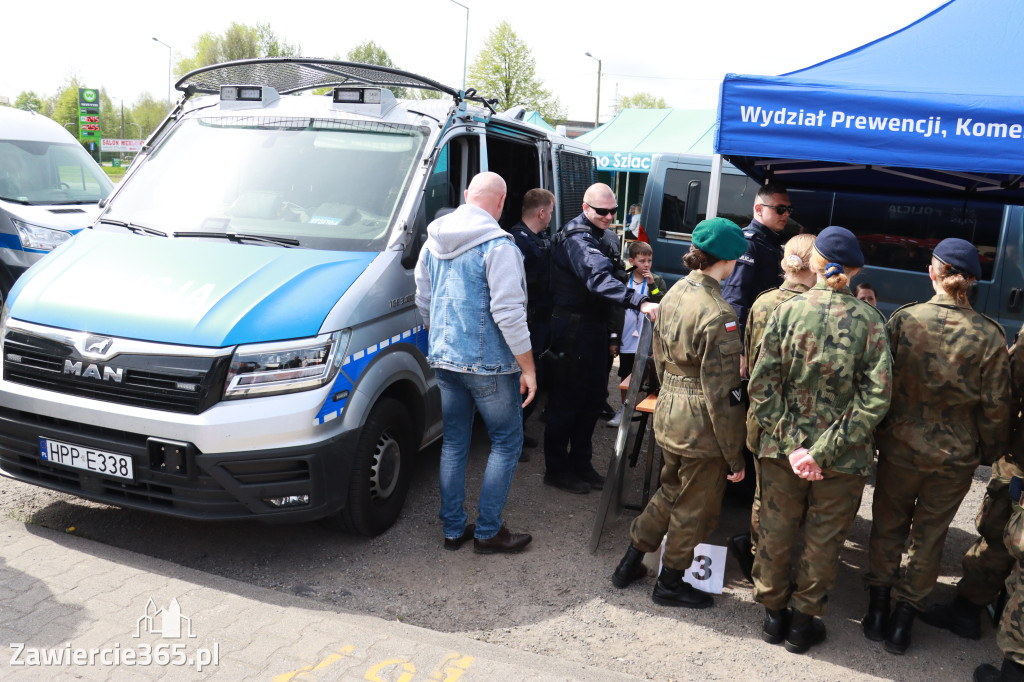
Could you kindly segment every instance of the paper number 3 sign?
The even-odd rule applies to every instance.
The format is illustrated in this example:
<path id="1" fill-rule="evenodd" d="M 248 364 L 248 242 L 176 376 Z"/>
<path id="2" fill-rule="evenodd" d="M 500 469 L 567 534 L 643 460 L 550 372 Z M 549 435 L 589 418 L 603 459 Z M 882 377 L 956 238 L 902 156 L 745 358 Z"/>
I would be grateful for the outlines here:
<path id="1" fill-rule="evenodd" d="M 724 575 L 727 558 L 727 547 L 701 543 L 694 548 L 694 561 L 684 574 L 683 579 L 697 589 L 713 594 L 722 594 L 724 585 Z M 661 549 L 662 556 L 664 551 L 664 542 Z M 659 573 L 661 567 L 659 558 Z"/>

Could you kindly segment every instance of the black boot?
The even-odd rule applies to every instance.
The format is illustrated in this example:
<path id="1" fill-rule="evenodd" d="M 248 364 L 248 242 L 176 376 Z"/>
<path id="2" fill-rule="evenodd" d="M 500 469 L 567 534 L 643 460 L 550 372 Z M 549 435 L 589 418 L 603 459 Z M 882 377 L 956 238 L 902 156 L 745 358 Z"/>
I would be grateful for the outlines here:
<path id="1" fill-rule="evenodd" d="M 620 563 L 613 573 L 612 580 L 614 586 L 620 589 L 624 588 L 634 581 L 647 576 L 647 570 L 643 563 L 644 553 L 637 549 L 631 543 Z"/>
<path id="2" fill-rule="evenodd" d="M 869 601 L 867 614 L 862 618 L 862 626 L 864 634 L 869 640 L 876 641 L 884 640 L 890 615 L 890 600 L 891 586 L 870 586 L 869 591 Z"/>
<path id="3" fill-rule="evenodd" d="M 663 567 L 653 591 L 652 600 L 657 604 L 664 606 L 695 608 L 705 608 L 713 605 L 713 599 L 711 595 L 695 588 L 683 580 L 684 571 Z"/>
<path id="4" fill-rule="evenodd" d="M 749 582 L 753 583 L 752 574 L 753 563 L 754 559 L 752 551 L 752 544 L 749 532 L 729 538 L 728 543 L 729 548 L 736 558 L 742 573 Z"/>
<path id="5" fill-rule="evenodd" d="M 781 642 L 785 639 L 789 626 L 790 614 L 788 609 L 775 610 L 766 608 L 762 635 L 763 640 L 771 644 L 777 644 Z"/>
<path id="6" fill-rule="evenodd" d="M 929 606 L 926 611 L 920 614 L 920 619 L 924 622 L 935 627 L 946 629 L 961 637 L 976 640 L 981 638 L 980 615 L 984 607 L 976 605 L 958 595 L 952 602 L 945 604 L 934 604 Z"/>
<path id="7" fill-rule="evenodd" d="M 800 654 L 804 653 L 812 647 L 824 641 L 827 635 L 825 625 L 820 619 L 793 609 L 791 623 L 786 635 L 785 646 L 788 652 Z"/>
<path id="8" fill-rule="evenodd" d="M 974 682 L 1020 682 L 1024 681 L 1024 666 L 1008 659 L 1004 659 L 1002 663 L 1002 668 L 999 669 L 989 664 L 984 664 L 975 669 L 973 676 Z"/>
<path id="9" fill-rule="evenodd" d="M 906 602 L 898 601 L 890 619 L 886 633 L 884 647 L 888 652 L 896 654 L 903 654 L 910 645 L 912 626 L 917 613 L 916 609 Z"/>

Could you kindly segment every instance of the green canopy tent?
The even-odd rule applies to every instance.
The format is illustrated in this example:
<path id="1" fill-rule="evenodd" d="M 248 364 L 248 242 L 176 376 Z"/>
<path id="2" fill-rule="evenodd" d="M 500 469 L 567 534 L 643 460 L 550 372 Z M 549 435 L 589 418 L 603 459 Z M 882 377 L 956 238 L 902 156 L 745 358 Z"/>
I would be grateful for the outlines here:
<path id="1" fill-rule="evenodd" d="M 621 203 L 630 204 L 630 176 L 635 173 L 645 175 L 649 172 L 653 155 L 657 153 L 682 153 L 712 155 L 717 112 L 713 109 L 669 109 L 623 109 L 611 121 L 577 138 L 590 145 L 597 162 L 597 171 L 614 173 L 617 196 L 620 173 L 624 176 L 625 187 L 621 194 Z M 634 195 L 640 197 L 646 177 L 635 184 Z"/>

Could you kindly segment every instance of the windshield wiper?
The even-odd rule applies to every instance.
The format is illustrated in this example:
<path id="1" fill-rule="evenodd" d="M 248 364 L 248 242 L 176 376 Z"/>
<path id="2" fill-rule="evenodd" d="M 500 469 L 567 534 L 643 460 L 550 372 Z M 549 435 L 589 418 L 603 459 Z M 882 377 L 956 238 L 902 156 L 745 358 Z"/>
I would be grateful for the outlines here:
<path id="1" fill-rule="evenodd" d="M 167 233 L 155 228 L 129 222 L 107 218 L 102 218 L 98 221 L 103 224 L 110 224 L 122 227 L 136 234 L 142 234 L 152 236 L 168 237 Z"/>
<path id="2" fill-rule="evenodd" d="M 300 246 L 300 242 L 297 239 L 233 232 L 222 233 L 218 232 L 176 232 L 174 236 L 184 238 L 224 238 L 236 243 L 242 243 L 245 241 L 252 241 L 286 247 Z"/>

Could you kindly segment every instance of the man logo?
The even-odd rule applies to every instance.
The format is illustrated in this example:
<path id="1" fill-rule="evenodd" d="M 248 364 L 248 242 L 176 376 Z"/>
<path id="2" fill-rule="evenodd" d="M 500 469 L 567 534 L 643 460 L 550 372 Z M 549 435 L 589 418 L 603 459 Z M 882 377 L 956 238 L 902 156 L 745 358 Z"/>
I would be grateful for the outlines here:
<path id="1" fill-rule="evenodd" d="M 89 336 L 86 340 L 86 344 L 84 350 L 85 353 L 93 353 L 101 355 L 107 352 L 113 343 L 113 339 L 108 337 Z"/>
<path id="2" fill-rule="evenodd" d="M 84 371 L 82 361 L 76 362 L 66 359 L 64 366 L 63 373 L 69 375 L 105 381 L 112 381 L 116 383 L 122 383 L 124 368 L 115 368 L 93 364 L 84 365 Z"/>

